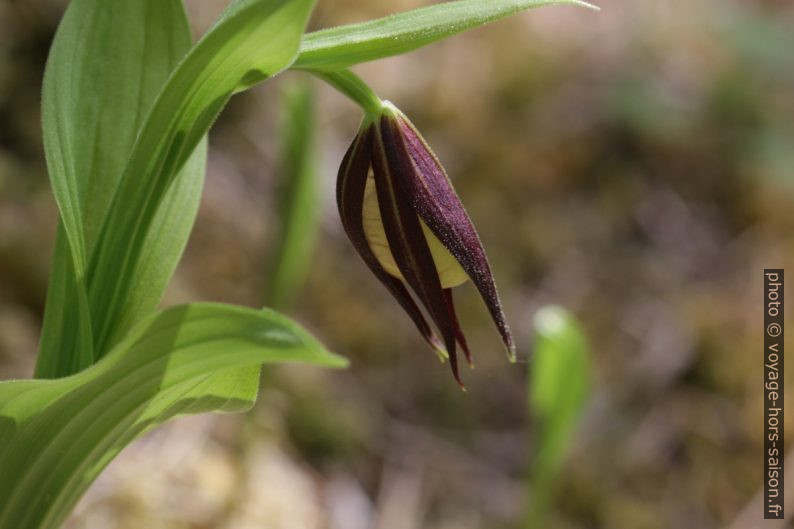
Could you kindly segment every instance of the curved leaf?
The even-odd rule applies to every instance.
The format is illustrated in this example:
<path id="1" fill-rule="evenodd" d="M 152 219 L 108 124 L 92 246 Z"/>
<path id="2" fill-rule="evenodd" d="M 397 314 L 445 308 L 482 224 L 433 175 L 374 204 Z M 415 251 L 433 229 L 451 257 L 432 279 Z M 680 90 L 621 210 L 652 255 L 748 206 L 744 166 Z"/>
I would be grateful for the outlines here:
<path id="1" fill-rule="evenodd" d="M 176 174 L 196 147 L 232 94 L 277 73 L 290 65 L 296 55 L 313 0 L 237 0 L 227 9 L 219 20 L 193 48 L 175 70 L 158 97 L 138 137 L 98 239 L 97 247 L 87 268 L 87 281 L 95 355 L 101 357 L 123 334 L 133 319 L 129 314 L 130 300 L 143 265 L 142 249 L 149 233 L 156 228 L 155 215 Z"/>
<path id="2" fill-rule="evenodd" d="M 51 181 L 62 219 L 57 238 L 41 344 L 36 369 L 36 377 L 51 378 L 69 375 L 93 363 L 93 345 L 85 279 L 85 265 L 93 251 L 97 237 L 141 125 L 155 98 L 173 69 L 191 46 L 190 29 L 180 0 L 72 0 L 55 36 L 45 73 L 42 102 L 44 140 Z M 196 150 L 191 163 L 186 165 L 159 214 L 159 231 L 148 238 L 144 245 L 145 262 L 154 263 L 136 279 L 147 287 L 133 289 L 129 312 L 133 320 L 153 310 L 181 254 L 196 213 L 204 174 L 205 152 L 204 148 Z"/>
<path id="3" fill-rule="evenodd" d="M 138 131 L 154 99 L 172 70 L 191 45 L 190 33 L 182 4 L 180 0 L 121 0 L 110 3 L 97 0 L 71 0 L 59 26 L 49 55 L 43 83 L 42 104 L 43 133 L 50 178 L 79 271 L 83 270 L 87 257 L 93 248 L 117 183 L 128 159 Z"/>
<path id="4" fill-rule="evenodd" d="M 498 20 L 527 9 L 552 4 L 569 4 L 594 8 L 581 0 L 458 0 L 433 5 L 361 23 L 341 26 L 309 33 L 304 38 L 299 55 L 292 68 L 320 71 L 335 71 L 360 63 L 407 52 L 452 35 Z"/>
<path id="5" fill-rule="evenodd" d="M 249 408 L 254 401 L 249 400 L 251 379 L 241 367 L 274 362 L 303 362 L 332 367 L 344 367 L 345 360 L 328 352 L 309 334 L 289 319 L 272 311 L 260 311 L 217 304 L 196 304 L 168 309 L 141 322 L 100 362 L 73 376 L 54 380 L 23 380 L 0 383 L 0 528 L 56 528 L 88 486 L 107 463 L 128 443 L 145 431 L 176 415 L 209 411 L 239 411 Z"/>

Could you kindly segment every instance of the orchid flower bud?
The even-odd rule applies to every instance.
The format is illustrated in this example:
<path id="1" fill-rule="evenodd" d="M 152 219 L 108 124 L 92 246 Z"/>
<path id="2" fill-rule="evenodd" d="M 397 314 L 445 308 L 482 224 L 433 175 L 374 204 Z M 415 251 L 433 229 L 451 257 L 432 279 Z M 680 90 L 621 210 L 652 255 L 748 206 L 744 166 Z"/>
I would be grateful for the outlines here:
<path id="1" fill-rule="evenodd" d="M 406 116 L 389 102 L 382 102 L 379 113 L 367 115 L 343 160 L 337 180 L 337 201 L 343 225 L 354 247 L 377 278 L 385 285 L 411 318 L 424 338 L 444 357 L 448 357 L 455 378 L 461 386 L 456 354 L 456 344 L 460 346 L 471 366 L 471 354 L 455 313 L 451 289 L 471 279 L 482 297 L 501 336 L 510 359 L 515 360 L 515 345 L 505 317 L 486 255 L 475 229 L 442 166 L 423 138 Z M 422 305 L 441 336 L 440 340 L 428 323 L 414 298 Z"/>

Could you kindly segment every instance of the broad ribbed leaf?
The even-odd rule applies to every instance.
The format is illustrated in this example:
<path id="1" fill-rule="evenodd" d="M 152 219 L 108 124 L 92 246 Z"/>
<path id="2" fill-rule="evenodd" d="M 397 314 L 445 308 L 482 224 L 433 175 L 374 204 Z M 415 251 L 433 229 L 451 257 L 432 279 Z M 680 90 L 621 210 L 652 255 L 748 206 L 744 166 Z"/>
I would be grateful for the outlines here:
<path id="1" fill-rule="evenodd" d="M 196 147 L 232 94 L 277 73 L 290 65 L 297 53 L 302 34 L 314 0 L 242 0 L 233 3 L 210 30 L 178 66 L 159 95 L 139 135 L 119 185 L 88 268 L 87 279 L 95 356 L 102 356 L 119 338 L 134 319 L 128 313 L 136 282 L 146 264 L 142 258 L 144 244 L 149 233 L 160 228 L 155 223 L 155 216 L 178 171 Z"/>
<path id="2" fill-rule="evenodd" d="M 309 33 L 304 38 L 299 55 L 292 68 L 320 71 L 335 71 L 360 63 L 407 52 L 460 32 L 498 20 L 527 9 L 552 4 L 569 4 L 593 8 L 590 4 L 577 0 L 459 0 L 438 4 L 361 23 L 341 26 Z"/>
<path id="3" fill-rule="evenodd" d="M 250 386 L 256 382 L 243 367 L 275 362 L 304 362 L 331 367 L 344 367 L 344 360 L 328 352 L 309 334 L 286 317 L 272 311 L 260 311 L 217 304 L 198 304 L 172 308 L 142 320 L 102 361 L 75 375 L 55 380 L 23 380 L 0 383 L 0 529 L 56 528 L 103 467 L 128 443 L 147 430 L 176 415 L 212 411 L 240 411 L 252 406 Z"/>
<path id="4" fill-rule="evenodd" d="M 68 375 L 90 365 L 94 359 L 85 281 L 85 265 L 93 251 L 102 224 L 144 118 L 169 75 L 191 45 L 190 31 L 180 0 L 73 0 L 69 5 L 54 40 L 45 74 L 43 93 L 43 129 L 49 172 L 62 220 L 57 239 L 42 339 L 36 372 L 37 377 L 51 378 Z M 143 251 L 148 267 L 137 279 L 129 310 L 132 319 L 140 317 L 154 308 L 181 254 L 197 208 L 203 177 L 205 153 L 203 148 L 197 150 L 192 161 L 180 175 L 163 209 L 180 212 L 176 215 L 159 212 L 159 230 L 147 238 Z"/>

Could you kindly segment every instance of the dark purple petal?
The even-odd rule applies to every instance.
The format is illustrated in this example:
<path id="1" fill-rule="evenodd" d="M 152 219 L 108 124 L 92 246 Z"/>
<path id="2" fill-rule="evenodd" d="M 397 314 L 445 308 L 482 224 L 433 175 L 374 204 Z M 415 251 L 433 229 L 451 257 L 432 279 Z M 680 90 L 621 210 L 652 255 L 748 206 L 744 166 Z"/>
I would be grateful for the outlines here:
<path id="1" fill-rule="evenodd" d="M 343 159 L 337 179 L 337 202 L 343 227 L 356 250 L 373 273 L 387 288 L 411 318 L 422 336 L 438 351 L 446 354 L 446 350 L 433 332 L 405 286 L 400 280 L 387 273 L 380 264 L 367 243 L 364 231 L 362 216 L 364 195 L 367 177 L 371 166 L 371 155 L 373 140 L 373 128 L 371 124 L 366 130 L 359 133 L 348 149 Z"/>
<path id="2" fill-rule="evenodd" d="M 402 149 L 402 144 L 395 135 L 388 116 L 383 116 L 374 141 L 374 151 L 372 163 L 379 207 L 386 237 L 396 264 L 405 279 L 424 306 L 441 334 L 449 356 L 451 368 L 458 384 L 463 386 L 459 376 L 456 352 L 456 336 L 454 318 L 446 301 L 435 264 L 418 217 L 410 200 L 413 175 L 413 168 L 396 151 Z"/>
<path id="3" fill-rule="evenodd" d="M 463 350 L 470 368 L 473 368 L 472 356 L 455 311 L 452 293 L 452 289 L 448 288 L 443 290 L 449 313 L 451 314 L 457 341 Z"/>
<path id="4" fill-rule="evenodd" d="M 410 181 L 414 184 L 411 192 L 417 214 L 455 258 L 473 281 L 486 305 L 499 331 L 511 360 L 515 360 L 515 344 L 505 316 L 486 254 L 476 231 L 442 166 L 428 145 L 406 117 L 400 114 L 397 120 L 391 121 L 394 136 L 402 139 L 404 148 L 396 150 L 402 157 L 400 164 L 411 164 L 416 177 Z"/>

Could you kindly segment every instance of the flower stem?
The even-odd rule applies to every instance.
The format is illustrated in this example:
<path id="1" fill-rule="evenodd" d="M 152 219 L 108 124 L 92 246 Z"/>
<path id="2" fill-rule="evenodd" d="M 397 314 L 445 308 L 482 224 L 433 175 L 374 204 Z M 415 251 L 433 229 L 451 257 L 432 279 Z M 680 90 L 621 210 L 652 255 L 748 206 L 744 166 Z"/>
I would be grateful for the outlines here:
<path id="1" fill-rule="evenodd" d="M 349 70 L 346 69 L 332 72 L 326 72 L 312 71 L 313 74 L 329 84 L 356 103 L 370 116 L 378 116 L 382 111 L 382 101 L 362 79 Z"/>

